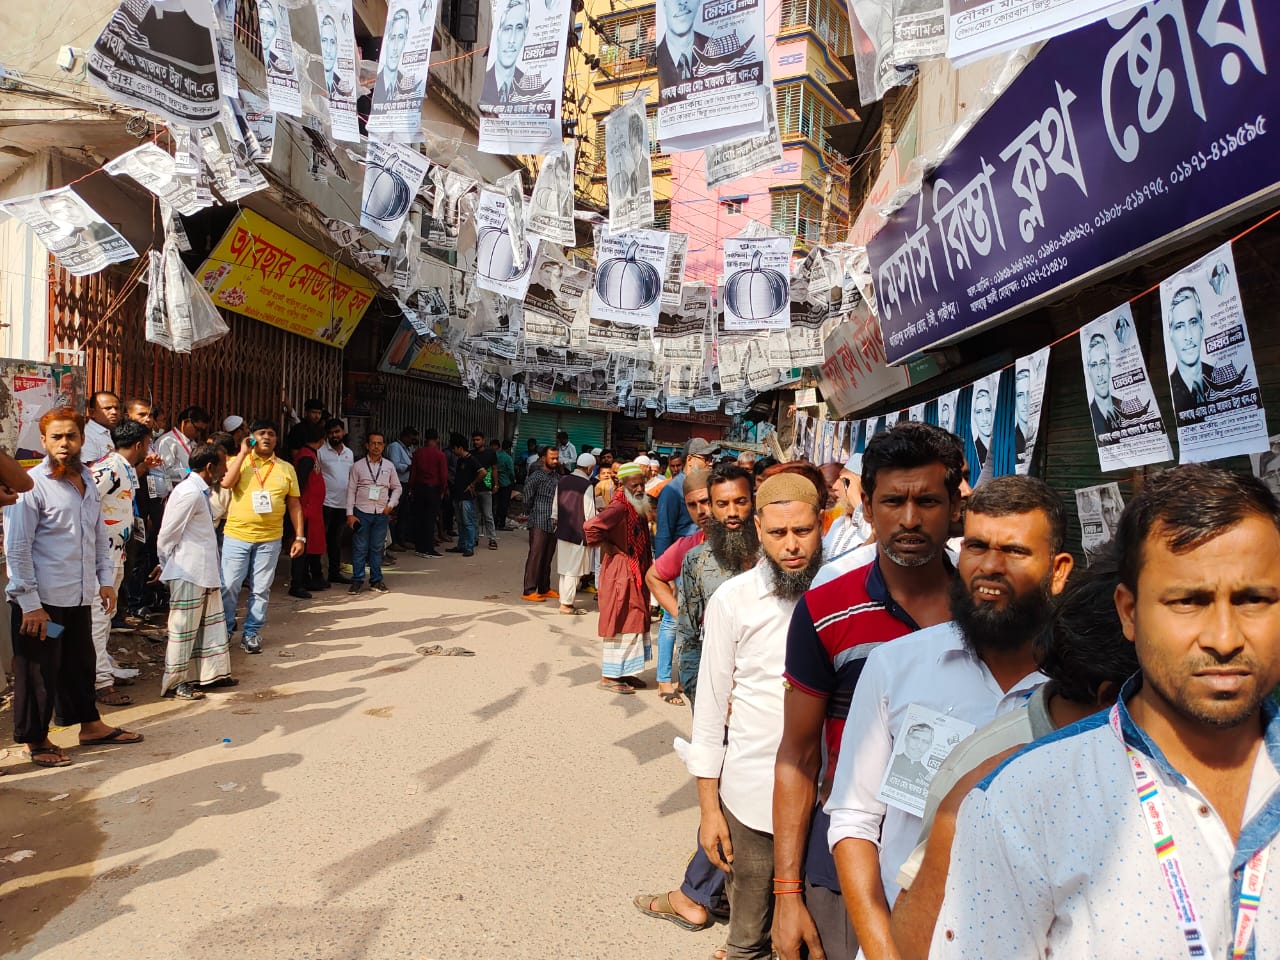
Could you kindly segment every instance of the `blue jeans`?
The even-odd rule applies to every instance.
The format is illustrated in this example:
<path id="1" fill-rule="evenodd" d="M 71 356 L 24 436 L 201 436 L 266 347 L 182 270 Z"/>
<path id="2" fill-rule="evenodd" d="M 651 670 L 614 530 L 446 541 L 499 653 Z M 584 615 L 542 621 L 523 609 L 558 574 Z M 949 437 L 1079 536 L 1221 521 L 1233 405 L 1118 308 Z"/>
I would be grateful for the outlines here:
<path id="1" fill-rule="evenodd" d="M 359 524 L 353 534 L 352 580 L 357 584 L 364 581 L 366 563 L 369 568 L 369 583 L 379 583 L 383 578 L 381 566 L 384 544 L 390 518 L 384 513 L 366 513 L 358 510 L 353 513 Z"/>
<path id="2" fill-rule="evenodd" d="M 463 500 L 455 500 L 458 535 L 457 546 L 464 551 L 474 551 L 477 541 L 477 533 L 475 515 L 475 502 L 470 499 Z"/>
<path id="3" fill-rule="evenodd" d="M 670 683 L 672 679 L 672 669 L 675 643 L 676 639 L 676 618 L 671 616 L 664 608 L 661 618 L 657 641 L 657 682 L 662 683 Z"/>
<path id="4" fill-rule="evenodd" d="M 221 563 L 222 593 L 228 638 L 235 631 L 237 602 L 241 588 L 248 578 L 250 594 L 247 615 L 243 627 L 244 637 L 257 636 L 266 620 L 270 593 L 282 544 L 280 539 L 259 543 L 250 543 L 224 534 Z"/>

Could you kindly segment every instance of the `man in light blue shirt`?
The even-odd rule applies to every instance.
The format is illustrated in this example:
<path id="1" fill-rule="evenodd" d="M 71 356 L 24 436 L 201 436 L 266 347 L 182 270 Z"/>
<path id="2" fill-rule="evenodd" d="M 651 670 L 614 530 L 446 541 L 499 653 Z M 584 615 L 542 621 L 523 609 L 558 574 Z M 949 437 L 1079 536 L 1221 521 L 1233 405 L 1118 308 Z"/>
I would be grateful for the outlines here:
<path id="1" fill-rule="evenodd" d="M 27 757 L 38 766 L 63 766 L 71 761 L 48 737 L 56 700 L 58 726 L 80 725 L 80 745 L 141 742 L 143 736 L 102 723 L 95 701 L 96 656 L 92 638 L 91 604 L 99 601 L 109 615 L 115 608 L 114 565 L 108 531 L 102 520 L 98 490 L 89 471 L 81 462 L 84 419 L 69 407 L 51 410 L 41 418 L 41 440 L 48 457 L 29 472 L 34 486 L 5 511 L 5 548 L 9 580 L 6 594 L 12 608 L 15 741 L 27 745 Z"/>
<path id="2" fill-rule="evenodd" d="M 406 426 L 400 433 L 399 438 L 388 444 L 385 455 L 395 468 L 402 489 L 408 491 L 410 487 L 410 473 L 413 453 L 419 444 L 419 431 L 411 426 Z M 407 526 L 402 522 L 402 518 L 408 515 L 407 511 L 401 510 L 391 520 L 391 541 L 400 549 L 411 549 L 407 542 L 410 532 Z M 381 550 L 381 543 L 374 547 Z"/>

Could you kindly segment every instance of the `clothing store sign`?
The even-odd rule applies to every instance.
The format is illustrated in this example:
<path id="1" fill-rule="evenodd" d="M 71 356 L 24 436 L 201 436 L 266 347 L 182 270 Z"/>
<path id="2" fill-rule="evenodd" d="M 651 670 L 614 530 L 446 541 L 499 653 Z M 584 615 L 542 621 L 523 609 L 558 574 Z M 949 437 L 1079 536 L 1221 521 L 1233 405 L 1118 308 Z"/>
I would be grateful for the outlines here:
<path id="1" fill-rule="evenodd" d="M 891 364 L 995 322 L 1128 259 L 1139 257 L 1170 235 L 1246 201 L 1280 191 L 1280 120 L 1271 115 L 1280 97 L 1280 5 L 1252 0 L 1159 0 L 1050 41 L 907 204 L 893 214 L 868 247 L 887 356 Z"/>

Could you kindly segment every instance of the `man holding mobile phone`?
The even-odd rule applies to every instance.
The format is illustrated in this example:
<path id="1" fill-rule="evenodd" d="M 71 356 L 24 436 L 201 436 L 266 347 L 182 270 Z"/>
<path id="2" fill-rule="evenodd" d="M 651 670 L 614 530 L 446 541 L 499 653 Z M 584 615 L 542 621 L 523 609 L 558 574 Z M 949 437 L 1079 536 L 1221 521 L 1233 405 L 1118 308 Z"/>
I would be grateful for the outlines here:
<path id="1" fill-rule="evenodd" d="M 102 520 L 98 490 L 91 473 L 81 462 L 84 418 L 69 407 L 46 411 L 40 422 L 41 440 L 48 457 L 29 472 L 34 486 L 5 510 L 5 546 L 9 578 L 6 594 L 12 609 L 15 688 L 13 707 L 16 742 L 27 745 L 26 756 L 37 766 L 58 767 L 72 762 L 48 737 L 56 701 L 58 726 L 80 725 L 80 745 L 137 743 L 143 735 L 102 723 L 95 700 L 96 656 L 93 642 L 91 605 L 98 602 L 109 616 L 115 607 L 114 566 L 109 533 Z"/>

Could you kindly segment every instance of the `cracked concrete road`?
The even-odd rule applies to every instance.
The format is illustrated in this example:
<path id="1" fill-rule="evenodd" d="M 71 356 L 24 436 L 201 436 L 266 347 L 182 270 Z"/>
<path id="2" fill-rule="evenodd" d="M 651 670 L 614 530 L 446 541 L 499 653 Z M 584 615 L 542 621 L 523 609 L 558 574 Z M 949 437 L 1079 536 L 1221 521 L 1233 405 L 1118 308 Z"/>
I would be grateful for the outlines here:
<path id="1" fill-rule="evenodd" d="M 692 934 L 637 913 L 630 898 L 674 886 L 693 847 L 698 817 L 694 785 L 670 748 L 673 736 L 689 734 L 690 711 L 660 702 L 650 667 L 650 689 L 626 698 L 597 689 L 599 655 L 594 597 L 580 597 L 592 616 L 560 617 L 553 602 L 534 606 L 518 599 L 526 536 L 511 532 L 498 550 L 428 561 L 404 554 L 386 576 L 392 593 L 351 598 L 335 588 L 306 603 L 288 599 L 278 578 L 261 657 L 232 656 L 240 687 L 192 704 L 157 699 L 159 664 L 148 665 L 131 707 L 104 710 L 104 718 L 145 733 L 142 745 L 71 751 L 73 766 L 37 771 L 11 747 L 0 780 L 0 955 L 46 960 L 214 958 L 316 960 L 416 960 L 643 957 L 647 960 L 704 960 L 724 940 L 723 926 Z M 473 649 L 475 657 L 420 656 L 415 648 L 436 643 Z M 126 637 L 118 646 L 162 657 L 162 647 Z M 75 744 L 74 730 L 53 733 L 62 745 Z M 6 710 L 0 720 L 7 735 L 13 719 Z"/>

